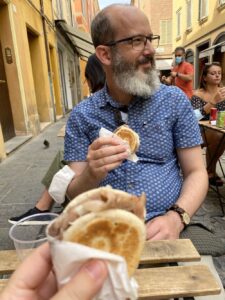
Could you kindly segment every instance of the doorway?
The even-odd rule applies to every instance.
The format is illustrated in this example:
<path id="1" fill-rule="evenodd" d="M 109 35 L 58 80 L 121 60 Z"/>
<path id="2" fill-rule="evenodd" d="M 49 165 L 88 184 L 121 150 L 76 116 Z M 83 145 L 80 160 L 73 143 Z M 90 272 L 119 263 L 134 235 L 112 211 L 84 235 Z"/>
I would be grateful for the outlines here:
<path id="1" fill-rule="evenodd" d="M 0 121 L 2 129 L 4 141 L 6 142 L 7 141 L 15 136 L 15 131 L 14 127 L 13 118 L 10 100 L 9 97 L 8 87 L 6 77 L 4 64 L 3 55 L 1 44 L 1 40 L 0 42 Z"/>

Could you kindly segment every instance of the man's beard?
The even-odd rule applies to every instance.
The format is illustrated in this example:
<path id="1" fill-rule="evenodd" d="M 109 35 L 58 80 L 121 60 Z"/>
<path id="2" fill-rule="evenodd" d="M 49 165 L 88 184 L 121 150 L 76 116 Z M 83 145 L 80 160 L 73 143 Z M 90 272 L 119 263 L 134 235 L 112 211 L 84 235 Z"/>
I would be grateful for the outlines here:
<path id="1" fill-rule="evenodd" d="M 131 63 L 126 61 L 117 51 L 113 51 L 112 56 L 113 79 L 118 87 L 123 91 L 131 95 L 138 96 L 145 98 L 147 98 L 156 92 L 160 85 L 160 82 L 157 71 L 155 69 L 155 62 L 153 57 L 145 57 L 135 63 Z M 138 69 L 138 65 L 150 62 L 152 67 L 145 72 Z"/>

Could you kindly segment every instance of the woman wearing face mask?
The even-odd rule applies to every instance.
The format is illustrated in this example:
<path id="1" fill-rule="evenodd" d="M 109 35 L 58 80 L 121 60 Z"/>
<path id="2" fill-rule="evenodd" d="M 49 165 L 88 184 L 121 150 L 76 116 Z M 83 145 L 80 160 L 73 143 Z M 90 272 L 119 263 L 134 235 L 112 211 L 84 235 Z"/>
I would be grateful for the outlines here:
<path id="1" fill-rule="evenodd" d="M 208 120 L 210 115 L 210 109 L 214 107 L 219 111 L 225 111 L 225 87 L 221 87 L 222 69 L 219 63 L 215 62 L 210 64 L 206 64 L 203 69 L 200 81 L 200 87 L 194 93 L 191 99 L 192 105 L 195 111 L 198 111 L 202 115 L 202 119 Z M 220 147 L 219 151 L 216 151 L 219 143 L 221 139 L 221 134 L 218 132 L 210 130 L 206 130 L 205 133 L 206 143 L 207 147 L 206 154 L 207 169 L 209 178 L 209 184 L 216 186 L 222 186 L 223 182 L 220 177 L 216 173 L 216 165 L 219 158 L 225 150 L 225 144 Z"/>
<path id="2" fill-rule="evenodd" d="M 185 61 L 185 49 L 182 47 L 177 47 L 175 50 L 175 61 L 174 59 L 175 64 L 173 67 L 169 77 L 165 78 L 166 77 L 162 78 L 162 79 L 165 84 L 172 84 L 183 90 L 183 91 L 187 96 L 190 100 L 193 94 L 193 88 L 192 84 L 194 71 L 193 66 L 189 63 Z"/>

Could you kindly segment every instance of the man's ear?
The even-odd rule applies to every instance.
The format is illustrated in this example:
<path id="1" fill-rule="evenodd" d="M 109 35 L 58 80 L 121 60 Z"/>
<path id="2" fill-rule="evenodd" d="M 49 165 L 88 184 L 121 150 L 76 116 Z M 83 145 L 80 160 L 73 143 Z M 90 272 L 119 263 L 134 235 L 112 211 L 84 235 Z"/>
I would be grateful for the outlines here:
<path id="1" fill-rule="evenodd" d="M 110 47 L 102 45 L 100 45 L 96 47 L 96 50 L 95 48 L 97 58 L 101 61 L 102 64 L 107 66 L 111 64 L 111 54 Z"/>

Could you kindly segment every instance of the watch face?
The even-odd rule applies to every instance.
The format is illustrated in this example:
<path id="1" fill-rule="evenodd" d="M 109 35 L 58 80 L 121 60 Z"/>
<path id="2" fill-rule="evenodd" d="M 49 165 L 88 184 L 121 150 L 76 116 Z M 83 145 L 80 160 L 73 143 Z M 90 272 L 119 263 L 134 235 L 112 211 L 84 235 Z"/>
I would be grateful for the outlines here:
<path id="1" fill-rule="evenodd" d="M 182 214 L 183 221 L 185 225 L 188 225 L 190 222 L 190 217 L 189 216 L 186 212 Z"/>

